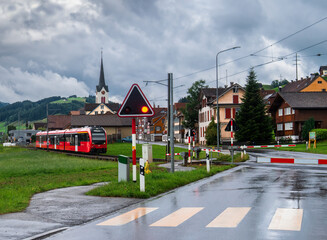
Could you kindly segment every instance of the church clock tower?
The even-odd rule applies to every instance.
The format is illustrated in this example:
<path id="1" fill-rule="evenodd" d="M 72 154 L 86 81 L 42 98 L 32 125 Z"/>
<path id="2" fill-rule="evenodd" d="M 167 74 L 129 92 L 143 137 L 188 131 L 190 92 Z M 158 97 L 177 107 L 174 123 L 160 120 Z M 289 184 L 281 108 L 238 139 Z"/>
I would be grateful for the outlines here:
<path id="1" fill-rule="evenodd" d="M 103 68 L 103 64 L 102 51 L 101 52 L 101 63 L 100 72 L 99 83 L 96 87 L 96 103 L 100 104 L 101 103 L 107 104 L 109 101 L 109 92 L 108 87 L 105 83 L 104 72 Z"/>

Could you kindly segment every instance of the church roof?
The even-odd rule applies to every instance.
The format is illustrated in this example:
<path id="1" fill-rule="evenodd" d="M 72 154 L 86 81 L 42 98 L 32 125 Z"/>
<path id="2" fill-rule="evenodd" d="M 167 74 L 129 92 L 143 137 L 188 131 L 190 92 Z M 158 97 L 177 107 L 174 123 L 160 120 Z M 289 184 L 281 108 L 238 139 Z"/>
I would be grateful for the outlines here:
<path id="1" fill-rule="evenodd" d="M 99 92 L 100 92 L 103 87 L 107 92 L 109 92 L 108 87 L 105 83 L 104 73 L 103 66 L 103 60 L 101 55 L 101 65 L 100 72 L 99 83 L 96 87 L 96 91 Z"/>

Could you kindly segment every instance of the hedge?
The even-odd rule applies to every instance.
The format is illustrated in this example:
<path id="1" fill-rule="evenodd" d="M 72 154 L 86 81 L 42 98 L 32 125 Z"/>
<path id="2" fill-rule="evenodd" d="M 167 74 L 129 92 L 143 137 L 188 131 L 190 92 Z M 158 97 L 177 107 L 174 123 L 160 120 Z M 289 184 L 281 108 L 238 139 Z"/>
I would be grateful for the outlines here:
<path id="1" fill-rule="evenodd" d="M 318 140 L 327 140 L 327 129 L 314 129 L 310 131 L 312 132 L 316 132 L 317 141 Z"/>

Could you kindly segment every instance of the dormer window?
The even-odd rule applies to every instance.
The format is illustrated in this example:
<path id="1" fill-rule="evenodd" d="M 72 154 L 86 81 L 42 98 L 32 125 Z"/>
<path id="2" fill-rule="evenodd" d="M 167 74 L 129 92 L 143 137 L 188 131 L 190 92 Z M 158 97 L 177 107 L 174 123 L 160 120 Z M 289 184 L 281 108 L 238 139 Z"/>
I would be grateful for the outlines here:
<path id="1" fill-rule="evenodd" d="M 238 93 L 238 86 L 234 86 L 233 89 L 233 93 Z"/>

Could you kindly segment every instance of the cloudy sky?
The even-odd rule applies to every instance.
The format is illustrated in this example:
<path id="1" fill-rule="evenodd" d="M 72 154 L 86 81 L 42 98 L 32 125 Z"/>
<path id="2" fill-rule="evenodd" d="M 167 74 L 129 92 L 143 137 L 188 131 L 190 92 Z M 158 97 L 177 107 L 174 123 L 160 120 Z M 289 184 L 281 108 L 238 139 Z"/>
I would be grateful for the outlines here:
<path id="1" fill-rule="evenodd" d="M 318 72 L 320 66 L 327 65 L 327 15 L 327 1 L 319 0 L 183 0 L 29 0 L 0 0 L 0 102 L 12 102 L 30 100 L 35 101 L 46 97 L 75 95 L 82 96 L 95 95 L 95 89 L 99 79 L 101 51 L 102 48 L 106 82 L 109 87 L 109 100 L 121 103 L 132 84 L 137 82 L 151 103 L 162 106 L 166 104 L 167 90 L 165 86 L 151 82 L 146 85 L 144 81 L 164 80 L 170 72 L 174 74 L 174 86 L 182 86 L 174 89 L 174 101 L 182 98 L 195 80 L 204 79 L 210 87 L 215 87 L 215 78 L 216 54 L 222 50 L 237 46 L 241 48 L 219 54 L 219 68 L 220 86 L 230 82 L 238 82 L 244 86 L 249 67 L 254 67 L 260 82 L 268 84 L 277 79 L 286 79 L 291 80 L 296 79 L 295 53 L 298 52 L 298 72 L 299 78 Z"/>

